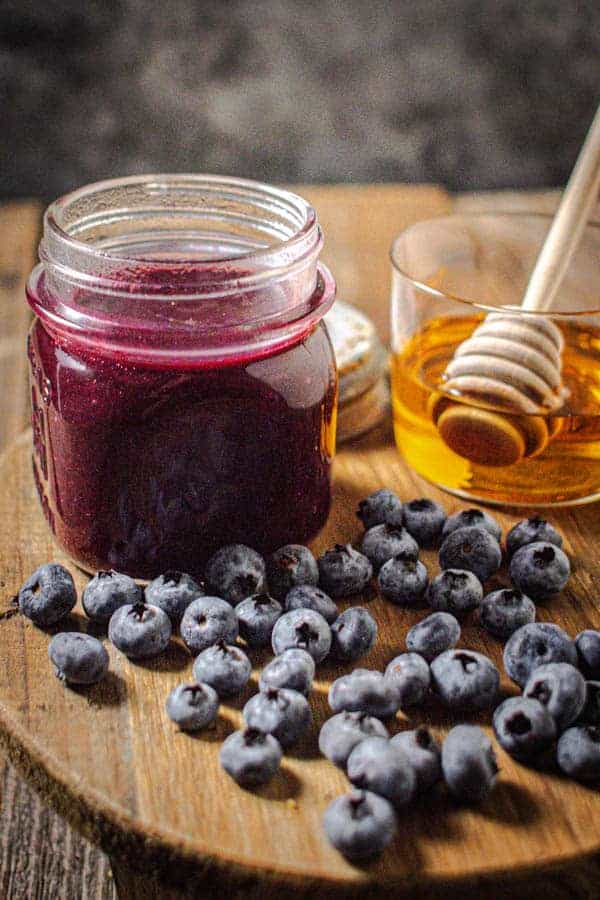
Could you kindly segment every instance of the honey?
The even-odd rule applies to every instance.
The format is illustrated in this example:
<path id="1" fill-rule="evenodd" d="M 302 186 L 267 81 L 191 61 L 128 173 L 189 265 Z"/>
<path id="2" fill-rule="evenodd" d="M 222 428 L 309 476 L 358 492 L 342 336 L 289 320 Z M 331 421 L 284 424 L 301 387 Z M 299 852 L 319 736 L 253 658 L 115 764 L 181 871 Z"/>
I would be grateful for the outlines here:
<path id="1" fill-rule="evenodd" d="M 393 353 L 391 365 L 394 429 L 397 446 L 407 463 L 420 475 L 443 488 L 467 497 L 497 504 L 542 506 L 586 502 L 600 497 L 600 329 L 594 328 L 582 318 L 577 322 L 556 322 L 563 334 L 565 343 L 562 359 L 562 380 L 566 391 L 564 404 L 545 420 L 550 440 L 540 453 L 510 465 L 493 466 L 477 464 L 457 454 L 446 445 L 433 421 L 432 412 L 444 394 L 442 376 L 458 345 L 468 338 L 484 315 L 435 317 Z M 477 406 L 473 399 L 462 399 L 447 393 L 454 403 Z M 502 409 L 508 423 L 512 415 Z M 524 418 L 513 414 L 516 422 Z M 484 410 L 494 407 L 481 405 Z"/>

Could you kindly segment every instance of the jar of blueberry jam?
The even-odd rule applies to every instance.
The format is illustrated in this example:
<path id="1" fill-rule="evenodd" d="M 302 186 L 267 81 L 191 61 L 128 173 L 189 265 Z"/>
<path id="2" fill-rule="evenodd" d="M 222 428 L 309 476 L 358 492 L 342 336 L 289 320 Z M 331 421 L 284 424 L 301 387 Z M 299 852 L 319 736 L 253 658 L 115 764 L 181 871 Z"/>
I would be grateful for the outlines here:
<path id="1" fill-rule="evenodd" d="M 26 296 L 36 315 L 28 340 L 32 395 L 35 478 L 43 510 L 58 543 L 85 570 L 112 568 L 147 579 L 172 568 L 200 576 L 207 557 L 224 543 L 243 542 L 265 553 L 288 542 L 306 542 L 322 528 L 330 508 L 330 472 L 335 440 L 337 381 L 333 352 L 322 318 L 334 300 L 335 284 L 319 258 L 323 240 L 314 210 L 303 199 L 286 191 L 244 180 L 199 175 L 131 177 L 87 186 L 53 203 L 46 212 L 39 264 L 30 277 Z"/>

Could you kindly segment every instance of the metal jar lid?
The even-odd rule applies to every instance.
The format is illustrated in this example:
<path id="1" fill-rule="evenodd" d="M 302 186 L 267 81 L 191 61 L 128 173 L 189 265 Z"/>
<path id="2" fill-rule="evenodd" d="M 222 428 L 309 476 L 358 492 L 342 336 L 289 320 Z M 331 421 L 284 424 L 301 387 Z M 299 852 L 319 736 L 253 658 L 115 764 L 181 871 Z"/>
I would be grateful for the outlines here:
<path id="1" fill-rule="evenodd" d="M 377 425 L 387 414 L 389 407 L 389 391 L 387 379 L 387 353 L 377 335 L 374 325 L 366 315 L 350 304 L 338 300 L 324 318 L 334 348 L 339 376 L 339 395 L 337 437 L 340 443 L 362 435 Z"/>

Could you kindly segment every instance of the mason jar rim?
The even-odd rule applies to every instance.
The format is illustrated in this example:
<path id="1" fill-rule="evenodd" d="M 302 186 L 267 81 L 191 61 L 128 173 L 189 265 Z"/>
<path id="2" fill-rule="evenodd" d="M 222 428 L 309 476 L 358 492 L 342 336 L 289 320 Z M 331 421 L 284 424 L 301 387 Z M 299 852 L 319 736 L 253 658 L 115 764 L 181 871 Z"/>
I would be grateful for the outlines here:
<path id="1" fill-rule="evenodd" d="M 314 208 L 298 194 L 262 182 L 221 175 L 160 173 L 130 176 L 91 183 L 66 194 L 51 203 L 44 214 L 44 229 L 39 249 L 40 260 L 66 282 L 85 289 L 92 284 L 115 296 L 120 296 L 123 280 L 119 277 L 125 268 L 132 270 L 142 262 L 147 271 L 164 267 L 165 259 L 161 257 L 151 258 L 134 253 L 113 253 L 102 245 L 80 239 L 84 229 L 101 226 L 109 226 L 156 211 L 149 207 L 113 207 L 106 205 L 83 216 L 67 227 L 64 216 L 79 203 L 102 201 L 109 192 L 135 190 L 148 194 L 148 200 L 158 202 L 164 216 L 168 210 L 193 212 L 194 207 L 177 206 L 177 199 L 190 192 L 197 193 L 198 215 L 213 211 L 205 202 L 202 192 L 264 210 L 264 223 L 280 214 L 282 222 L 278 229 L 288 233 L 263 246 L 252 246 L 241 252 L 208 257 L 204 260 L 192 255 L 167 259 L 177 285 L 177 272 L 185 273 L 191 264 L 199 275 L 208 268 L 213 274 L 227 271 L 233 263 L 255 262 L 260 267 L 241 280 L 238 274 L 230 291 L 226 280 L 221 282 L 218 293 L 223 296 L 243 288 L 249 289 L 267 280 L 274 281 L 306 266 L 322 246 L 322 235 Z M 131 279 L 126 279 L 125 296 L 162 300 L 166 296 L 162 292 L 131 291 Z M 259 219 L 241 214 L 229 216 L 230 220 L 258 224 Z M 178 299 L 176 292 L 170 291 L 168 301 Z M 203 288 L 198 293 L 202 296 L 214 296 Z M 186 298 L 190 296 L 189 281 L 186 281 Z M 172 197 L 172 208 L 163 201 Z"/>
<path id="2" fill-rule="evenodd" d="M 457 212 L 416 222 L 401 231 L 393 241 L 389 253 L 390 262 L 395 271 L 421 291 L 435 298 L 455 302 L 484 313 L 496 313 L 501 309 L 510 310 L 511 315 L 527 317 L 535 316 L 556 319 L 573 319 L 581 317 L 600 314 L 600 307 L 578 310 L 551 309 L 545 310 L 525 310 L 519 306 L 501 307 L 472 300 L 432 286 L 414 276 L 403 268 L 396 258 L 397 251 L 402 241 L 419 230 L 424 230 L 434 224 L 464 220 L 472 221 L 497 218 L 518 219 L 538 219 L 550 223 L 554 216 L 550 213 L 528 210 L 506 210 L 500 209 L 492 211 Z M 593 219 L 587 222 L 586 229 L 595 229 L 600 235 L 600 221 Z"/>
<path id="3" fill-rule="evenodd" d="M 39 251 L 40 263 L 29 276 L 27 298 L 34 311 L 48 327 L 87 345 L 141 360 L 179 357 L 201 364 L 270 353 L 299 339 L 316 325 L 334 301 L 335 285 L 326 267 L 318 260 L 324 241 L 314 208 L 304 199 L 287 190 L 254 181 L 226 176 L 195 174 L 154 174 L 106 180 L 85 186 L 54 201 L 46 211 Z"/>
<path id="4" fill-rule="evenodd" d="M 44 215 L 44 224 L 56 238 L 93 257 L 113 257 L 124 263 L 130 261 L 139 262 L 139 256 L 114 256 L 102 249 L 76 238 L 60 224 L 59 217 L 66 207 L 83 198 L 112 188 L 141 186 L 156 196 L 166 193 L 167 189 L 176 190 L 178 185 L 200 188 L 206 186 L 252 191 L 280 204 L 287 203 L 289 207 L 293 206 L 304 215 L 304 222 L 293 235 L 277 244 L 279 248 L 292 247 L 318 226 L 316 212 L 308 202 L 298 195 L 286 189 L 273 186 L 263 182 L 229 176 L 196 173 L 159 173 L 155 174 L 135 175 L 93 182 L 69 192 L 54 200 L 48 207 Z M 253 250 L 239 256 L 207 261 L 212 266 L 248 256 L 257 256 L 272 251 L 272 246 Z M 188 265 L 190 260 L 170 261 L 170 265 Z M 143 260 L 151 265 L 153 260 Z"/>

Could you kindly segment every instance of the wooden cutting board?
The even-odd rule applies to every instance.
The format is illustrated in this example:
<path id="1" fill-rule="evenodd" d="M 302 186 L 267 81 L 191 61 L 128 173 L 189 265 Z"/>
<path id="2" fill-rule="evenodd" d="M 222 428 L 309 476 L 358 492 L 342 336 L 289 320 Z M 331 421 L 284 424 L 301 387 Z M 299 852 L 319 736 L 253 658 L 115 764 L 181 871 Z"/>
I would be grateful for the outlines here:
<path id="1" fill-rule="evenodd" d="M 257 671 L 268 655 L 253 655 L 257 666 L 250 687 L 231 703 L 224 704 L 216 727 L 195 737 L 179 734 L 166 717 L 163 704 L 172 687 L 191 676 L 191 659 L 177 641 L 164 657 L 142 664 L 131 663 L 109 646 L 111 673 L 106 682 L 86 690 L 67 689 L 53 677 L 46 653 L 50 636 L 16 614 L 10 599 L 33 568 L 51 559 L 65 560 L 52 542 L 38 507 L 30 472 L 30 435 L 26 431 L 0 459 L 0 640 L 4 664 L 0 669 L 0 740 L 11 759 L 54 807 L 110 853 L 122 897 L 176 896 L 163 890 L 167 880 L 206 896 L 263 897 L 371 894 L 393 889 L 397 896 L 430 896 L 453 890 L 462 898 L 473 879 L 484 879 L 486 897 L 491 883 L 504 882 L 508 891 L 530 873 L 541 875 L 556 866 L 579 866 L 600 848 L 600 799 L 596 790 L 565 780 L 554 768 L 542 773 L 520 766 L 499 750 L 501 773 L 496 791 L 481 807 L 466 810 L 451 801 L 441 787 L 401 814 L 399 835 L 378 862 L 359 868 L 344 861 L 321 836 L 321 817 L 328 802 L 348 787 L 345 776 L 318 755 L 317 730 L 328 715 L 327 688 L 344 669 L 326 662 L 320 669 L 311 702 L 315 723 L 309 735 L 285 757 L 280 776 L 257 793 L 241 790 L 219 769 L 218 752 L 222 739 L 240 724 L 242 705 L 256 689 Z M 340 452 L 335 465 L 334 505 L 327 528 L 313 546 L 317 553 L 334 542 L 358 539 L 360 533 L 354 511 L 359 498 L 385 484 L 405 498 L 426 495 L 442 502 L 450 513 L 463 505 L 416 478 L 399 458 L 387 426 Z M 550 518 L 563 531 L 575 573 L 561 598 L 539 607 L 538 619 L 557 622 L 573 634 L 585 627 L 600 627 L 596 587 L 600 566 L 596 550 L 600 521 L 597 505 L 557 513 Z M 373 218 L 367 230 L 347 228 L 343 258 L 362 253 L 365 245 L 382 257 L 399 224 L 446 209 L 444 195 L 431 189 L 385 191 L 386 201 L 369 208 Z M 405 632 L 424 612 L 407 612 L 372 596 L 363 598 L 378 620 L 381 637 L 363 665 L 381 669 L 404 645 Z M 382 307 L 387 308 L 387 263 L 373 262 L 373 282 L 360 280 L 360 294 L 355 293 L 355 269 L 336 262 L 330 239 L 330 262 L 342 285 L 342 294 L 383 318 Z M 329 235 L 366 211 L 365 199 L 351 189 L 330 189 L 324 205 L 315 197 L 322 218 L 330 216 Z M 427 722 L 441 737 L 453 720 L 433 701 L 408 719 L 400 714 L 393 731 Z M 461 645 L 486 652 L 500 665 L 501 645 L 467 622 Z M 87 629 L 87 622 L 78 605 L 69 627 Z M 433 552 L 422 555 L 432 574 L 439 570 Z M 497 516 L 506 528 L 519 518 L 518 512 Z M 405 196 L 408 220 L 399 213 Z M 77 572 L 80 591 L 87 579 Z M 502 689 L 515 692 L 505 678 Z M 489 727 L 486 716 L 473 719 Z"/>

